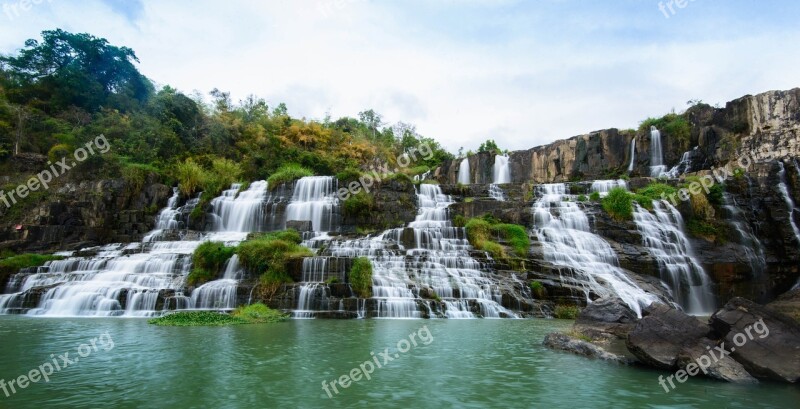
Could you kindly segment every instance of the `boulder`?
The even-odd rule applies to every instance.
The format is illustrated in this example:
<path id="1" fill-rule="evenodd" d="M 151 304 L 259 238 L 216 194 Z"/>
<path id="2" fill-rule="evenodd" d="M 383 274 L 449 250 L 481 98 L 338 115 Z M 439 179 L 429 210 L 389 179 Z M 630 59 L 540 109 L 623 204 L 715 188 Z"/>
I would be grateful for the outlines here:
<path id="1" fill-rule="evenodd" d="M 757 383 L 758 381 L 750 375 L 742 365 L 727 355 L 720 357 L 723 354 L 715 349 L 717 346 L 715 342 L 707 338 L 703 338 L 696 343 L 686 347 L 679 353 L 677 363 L 679 367 L 687 369 L 687 365 L 695 364 L 703 374 L 709 377 L 720 380 L 735 383 Z M 697 372 L 698 368 L 693 370 Z"/>
<path id="2" fill-rule="evenodd" d="M 767 307 L 795 319 L 795 321 L 800 322 L 800 287 L 783 294 L 767 305 Z"/>
<path id="3" fill-rule="evenodd" d="M 710 318 L 710 323 L 715 332 L 721 335 L 726 350 L 730 351 L 733 358 L 740 363 L 754 376 L 795 383 L 800 379 L 800 324 L 788 316 L 745 299 L 737 297 L 731 300 Z"/>
<path id="4" fill-rule="evenodd" d="M 312 222 L 307 220 L 290 220 L 286 222 L 286 229 L 293 229 L 299 232 L 304 232 L 313 231 Z"/>
<path id="5" fill-rule="evenodd" d="M 596 300 L 589 304 L 581 311 L 576 320 L 575 325 L 580 332 L 585 333 L 592 333 L 595 331 L 603 332 L 612 334 L 620 338 L 626 338 L 628 334 L 635 326 L 637 317 L 633 311 L 619 299 L 615 297 L 606 297 Z"/>
<path id="6" fill-rule="evenodd" d="M 627 338 L 626 345 L 629 351 L 641 361 L 646 364 L 663 369 L 674 369 L 677 365 L 678 356 L 685 347 L 696 344 L 699 339 L 707 336 L 710 332 L 710 327 L 697 319 L 667 305 L 654 303 L 643 312 L 644 317 L 638 322 Z"/>
<path id="7" fill-rule="evenodd" d="M 596 345 L 570 336 L 562 333 L 550 333 L 545 336 L 543 344 L 552 349 L 561 350 L 588 357 L 611 361 L 624 364 L 632 364 L 631 360 L 625 357 L 611 353 Z"/>

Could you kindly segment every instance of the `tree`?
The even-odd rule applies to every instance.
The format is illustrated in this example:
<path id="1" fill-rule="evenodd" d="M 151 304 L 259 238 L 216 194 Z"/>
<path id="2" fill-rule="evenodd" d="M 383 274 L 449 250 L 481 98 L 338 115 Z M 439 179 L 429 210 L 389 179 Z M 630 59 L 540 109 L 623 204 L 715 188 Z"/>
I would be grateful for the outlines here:
<path id="1" fill-rule="evenodd" d="M 501 151 L 497 145 L 494 140 L 489 139 L 482 143 L 479 148 L 477 152 L 491 152 L 498 153 L 498 155 Z"/>
<path id="2" fill-rule="evenodd" d="M 0 63 L 6 72 L 8 82 L 15 87 L 8 95 L 10 100 L 21 104 L 30 101 L 49 105 L 52 109 L 60 111 L 72 105 L 94 112 L 104 106 L 127 110 L 147 100 L 154 90 L 153 85 L 133 65 L 140 62 L 131 48 L 111 46 L 107 40 L 87 34 L 73 34 L 59 29 L 42 32 L 42 42 L 32 39 L 26 40 L 24 49 L 20 50 L 17 56 L 1 56 Z"/>
<path id="3" fill-rule="evenodd" d="M 359 112 L 359 119 L 371 132 L 372 139 L 375 140 L 378 127 L 383 126 L 382 116 L 371 109 L 365 111 Z"/>

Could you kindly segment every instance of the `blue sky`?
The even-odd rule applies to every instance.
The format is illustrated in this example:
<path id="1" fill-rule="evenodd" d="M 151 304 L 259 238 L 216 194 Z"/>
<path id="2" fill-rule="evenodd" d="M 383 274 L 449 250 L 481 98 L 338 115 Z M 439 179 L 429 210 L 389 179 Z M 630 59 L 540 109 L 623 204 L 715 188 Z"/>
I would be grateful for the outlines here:
<path id="1" fill-rule="evenodd" d="M 644 118 L 684 109 L 689 98 L 720 104 L 743 95 L 800 86 L 800 24 L 800 1 L 770 1 L 687 0 L 684 9 L 673 3 L 674 15 L 666 8 L 670 0 L 613 1 L 567 0 L 522 1 L 508 0 L 417 0 L 395 1 L 361 0 L 220 1 L 42 0 L 23 11 L 21 0 L 0 0 L 0 53 L 15 52 L 27 38 L 36 38 L 42 30 L 59 27 L 72 32 L 87 32 L 133 48 L 141 60 L 140 70 L 160 85 L 171 85 L 189 94 L 197 90 L 205 95 L 214 87 L 231 92 L 236 101 L 253 92 L 273 105 L 284 101 L 293 116 L 313 118 L 352 116 L 369 107 L 383 114 L 387 122 L 405 121 L 415 124 L 420 133 L 438 139 L 453 152 L 462 146 L 474 150 L 485 138 L 495 139 L 502 148 L 523 149 L 607 127 L 634 128 Z M 658 8 L 661 1 L 669 18 Z"/>

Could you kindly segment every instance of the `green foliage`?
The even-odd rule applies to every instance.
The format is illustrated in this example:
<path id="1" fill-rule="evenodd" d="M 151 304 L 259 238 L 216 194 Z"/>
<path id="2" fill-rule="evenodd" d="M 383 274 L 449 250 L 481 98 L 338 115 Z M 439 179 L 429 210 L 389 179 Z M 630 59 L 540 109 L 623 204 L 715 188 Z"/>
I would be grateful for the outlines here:
<path id="1" fill-rule="evenodd" d="M 484 142 L 479 146 L 478 150 L 479 154 L 481 152 L 492 152 L 498 154 L 502 153 L 500 149 L 494 140 L 489 139 Z"/>
<path id="2" fill-rule="evenodd" d="M 572 320 L 576 319 L 580 311 L 578 307 L 574 305 L 556 305 L 554 312 L 554 317 L 560 319 L 567 319 Z"/>
<path id="3" fill-rule="evenodd" d="M 352 290 L 361 298 L 367 298 L 371 297 L 372 287 L 372 280 L 373 268 L 370 260 L 365 257 L 357 257 L 354 261 L 349 274 L 349 280 Z"/>
<path id="4" fill-rule="evenodd" d="M 467 220 L 463 215 L 459 214 L 458 214 L 453 217 L 453 221 L 452 222 L 454 227 L 465 227 Z"/>
<path id="5" fill-rule="evenodd" d="M 529 281 L 529 286 L 534 297 L 541 299 L 545 298 L 547 296 L 547 292 L 546 289 L 542 283 L 538 281 L 531 281 L 530 283 Z"/>
<path id="6" fill-rule="evenodd" d="M 592 201 L 596 202 L 600 201 L 601 198 L 599 192 L 593 192 L 589 195 L 589 199 Z"/>
<path id="7" fill-rule="evenodd" d="M 206 241 L 196 248 L 192 256 L 193 268 L 187 278 L 187 284 L 193 286 L 200 285 L 216 278 L 221 271 L 224 265 L 233 255 L 236 249 L 235 247 L 224 246 L 224 243 L 218 242 Z"/>
<path id="8" fill-rule="evenodd" d="M 262 303 L 256 303 L 246 306 L 239 307 L 231 314 L 236 318 L 243 319 L 249 323 L 253 324 L 272 323 L 285 321 L 288 317 L 288 315 L 272 309 Z"/>
<path id="9" fill-rule="evenodd" d="M 632 199 L 642 207 L 648 210 L 652 210 L 653 208 L 653 199 L 647 196 L 643 195 L 636 193 L 638 194 L 632 194 Z"/>
<path id="10" fill-rule="evenodd" d="M 315 172 L 296 163 L 289 163 L 282 166 L 267 179 L 270 189 L 274 189 L 280 184 L 292 182 L 303 177 L 313 176 Z"/>
<path id="11" fill-rule="evenodd" d="M 606 197 L 602 199 L 602 206 L 604 210 L 616 220 L 632 220 L 633 216 L 633 208 L 632 204 L 633 198 L 624 188 L 617 187 L 612 189 L 611 189 Z"/>
<path id="12" fill-rule="evenodd" d="M 372 195 L 362 190 L 357 194 L 349 196 L 342 204 L 343 215 L 354 217 L 370 215 L 373 205 L 373 199 Z"/>
<path id="13" fill-rule="evenodd" d="M 694 237 L 715 239 L 720 235 L 720 231 L 717 228 L 714 223 L 696 218 L 692 217 L 686 223 L 686 227 L 688 232 Z"/>
<path id="14" fill-rule="evenodd" d="M 490 253 L 493 258 L 506 261 L 510 261 L 504 247 L 493 239 L 505 240 L 513 250 L 515 256 L 523 258 L 527 256 L 530 245 L 530 241 L 526 229 L 521 225 L 499 223 L 501 222 L 488 214 L 480 218 L 472 218 L 467 221 L 465 225 L 468 241 L 476 248 Z"/>
<path id="15" fill-rule="evenodd" d="M 356 181 L 361 177 L 363 173 L 359 170 L 354 168 L 348 168 L 336 174 L 336 177 L 340 184 L 344 184 L 348 182 Z"/>
<path id="16" fill-rule="evenodd" d="M 530 245 L 530 240 L 527 232 L 525 228 L 519 225 L 513 224 L 498 224 L 492 227 L 503 239 L 507 240 L 518 257 L 523 257 L 527 256 Z"/>
<path id="17" fill-rule="evenodd" d="M 186 196 L 191 196 L 195 193 L 198 192 L 205 179 L 205 172 L 202 167 L 191 159 L 187 159 L 185 162 L 176 164 L 174 172 L 174 177 L 178 180 L 180 192 Z"/>
<path id="18" fill-rule="evenodd" d="M 637 194 L 648 198 L 652 200 L 656 200 L 667 199 L 673 195 L 677 193 L 677 189 L 667 184 L 662 183 L 658 182 L 652 182 L 641 189 L 637 190 Z"/>
<path id="19" fill-rule="evenodd" d="M 230 314 L 223 313 L 212 311 L 185 311 L 173 313 L 149 320 L 148 323 L 160 326 L 219 326 L 249 324 L 259 324 L 280 322 L 287 319 L 288 315 L 272 309 L 261 303 L 258 303 L 247 306 L 239 307 Z"/>
<path id="20" fill-rule="evenodd" d="M 641 123 L 639 130 L 641 132 L 649 132 L 651 126 L 654 126 L 662 132 L 675 137 L 681 140 L 688 142 L 691 135 L 691 126 L 684 116 L 673 113 L 669 113 L 660 118 L 648 118 Z"/>
<path id="21" fill-rule="evenodd" d="M 707 197 L 710 203 L 717 206 L 720 206 L 724 204 L 724 199 L 725 185 L 723 184 L 716 183 L 710 187 L 708 192 Z"/>
<path id="22" fill-rule="evenodd" d="M 241 265 L 248 270 L 256 274 L 262 274 L 262 282 L 270 283 L 291 281 L 286 274 L 286 262 L 291 259 L 314 256 L 310 249 L 299 245 L 301 239 L 298 233 L 292 230 L 279 232 L 271 233 L 242 242 L 236 249 Z"/>
<path id="23" fill-rule="evenodd" d="M 164 315 L 164 316 L 148 320 L 148 323 L 159 326 L 178 326 L 182 327 L 195 326 L 218 326 L 247 324 L 248 322 L 242 318 L 234 317 L 228 314 L 212 311 L 182 311 Z"/>
<path id="24" fill-rule="evenodd" d="M 138 194 L 143 188 L 147 180 L 150 175 L 160 175 L 160 170 L 150 164 L 128 163 L 123 163 L 121 169 L 120 169 L 122 177 L 128 186 L 130 191 Z"/>
<path id="25" fill-rule="evenodd" d="M 587 201 L 587 197 L 585 195 L 581 194 L 576 199 L 576 201 L 580 202 L 584 202 Z"/>
<path id="26" fill-rule="evenodd" d="M 60 143 L 51 147 L 47 154 L 48 158 L 51 162 L 55 163 L 64 157 L 70 156 L 75 149 L 71 146 L 64 143 Z"/>
<path id="27" fill-rule="evenodd" d="M 18 255 L 14 255 L 9 253 L 5 253 L 6 258 L 0 260 L 0 275 L 7 274 L 17 274 L 21 268 L 38 267 L 43 265 L 48 261 L 59 260 L 63 258 L 59 256 L 47 255 L 30 253 Z"/>

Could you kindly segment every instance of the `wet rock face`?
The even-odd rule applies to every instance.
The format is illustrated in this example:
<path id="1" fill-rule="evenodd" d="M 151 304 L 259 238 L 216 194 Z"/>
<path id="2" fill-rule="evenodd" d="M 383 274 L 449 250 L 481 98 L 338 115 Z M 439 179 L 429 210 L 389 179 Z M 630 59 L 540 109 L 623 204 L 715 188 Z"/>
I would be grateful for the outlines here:
<path id="1" fill-rule="evenodd" d="M 710 323 L 714 330 L 720 334 L 735 360 L 739 362 L 753 375 L 766 378 L 794 383 L 800 380 L 800 325 L 791 318 L 765 307 L 742 298 L 734 298 L 711 317 Z"/>
<path id="2" fill-rule="evenodd" d="M 679 355 L 683 349 L 696 343 L 699 339 L 704 338 L 711 332 L 711 328 L 697 319 L 671 307 L 661 304 L 653 304 L 643 312 L 644 317 L 636 324 L 634 330 L 628 335 L 627 344 L 628 350 L 644 363 L 662 369 L 672 369 L 676 367 Z"/>
<path id="3" fill-rule="evenodd" d="M 562 333 L 550 333 L 545 336 L 543 344 L 552 349 L 561 350 L 588 357 L 593 358 L 616 362 L 623 364 L 630 364 L 634 362 L 623 356 L 611 353 L 592 343 L 581 340 Z"/>
<path id="4" fill-rule="evenodd" d="M 32 210 L 22 215 L 21 219 L 7 220 L 8 225 L 0 226 L 0 248 L 9 248 L 16 251 L 37 251 L 42 252 L 71 249 L 112 242 L 130 242 L 139 241 L 154 226 L 156 214 L 166 203 L 171 194 L 171 189 L 167 186 L 153 182 L 137 192 L 132 192 L 122 179 L 106 180 L 64 184 L 60 187 L 53 186 L 48 193 L 48 199 Z"/>
<path id="5" fill-rule="evenodd" d="M 637 315 L 620 300 L 615 298 L 604 298 L 595 301 L 582 310 L 578 316 L 576 322 L 576 327 L 596 330 L 609 333 L 621 338 L 624 338 L 635 328 Z"/>

